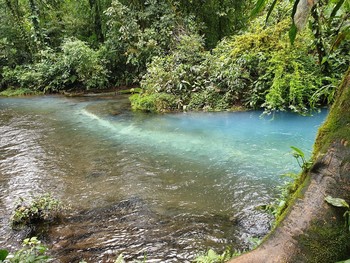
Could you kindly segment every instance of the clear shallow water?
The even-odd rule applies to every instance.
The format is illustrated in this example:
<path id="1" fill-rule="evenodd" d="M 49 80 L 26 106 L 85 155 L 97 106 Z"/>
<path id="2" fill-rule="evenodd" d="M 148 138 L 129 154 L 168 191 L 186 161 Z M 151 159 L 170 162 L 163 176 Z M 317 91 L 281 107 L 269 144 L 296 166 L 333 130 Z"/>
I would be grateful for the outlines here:
<path id="1" fill-rule="evenodd" d="M 308 118 L 288 113 L 275 114 L 273 121 L 270 117 L 260 118 L 261 112 L 213 113 L 189 113 L 158 115 L 130 113 L 126 98 L 68 98 L 51 96 L 16 99 L 0 98 L 0 224 L 0 247 L 16 245 L 20 235 L 9 230 L 8 219 L 19 196 L 25 197 L 32 193 L 53 192 L 55 196 L 72 205 L 72 211 L 63 222 L 50 228 L 47 234 L 42 237 L 52 246 L 52 251 L 63 262 L 78 262 L 83 258 L 89 262 L 113 262 L 117 254 L 123 252 L 127 259 L 143 258 L 145 254 L 150 262 L 186 262 L 199 252 L 211 247 L 219 251 L 228 246 L 247 248 L 250 237 L 260 237 L 268 231 L 270 218 L 253 208 L 258 205 L 268 203 L 276 197 L 276 187 L 282 183 L 279 175 L 291 171 L 298 171 L 297 165 L 289 153 L 292 145 L 310 153 L 317 129 L 326 116 L 326 111 Z"/>

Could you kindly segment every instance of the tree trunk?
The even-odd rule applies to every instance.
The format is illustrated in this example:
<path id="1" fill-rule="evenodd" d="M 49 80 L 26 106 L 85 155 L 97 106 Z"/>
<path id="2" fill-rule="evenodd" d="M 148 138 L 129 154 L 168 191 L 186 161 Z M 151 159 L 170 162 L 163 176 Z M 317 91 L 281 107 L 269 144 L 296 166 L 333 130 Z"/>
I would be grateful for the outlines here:
<path id="1" fill-rule="evenodd" d="M 318 262 L 333 262 L 350 258 L 350 235 L 349 228 L 344 226 L 344 208 L 335 208 L 323 201 L 327 195 L 345 199 L 349 204 L 350 198 L 350 149 L 349 145 L 350 137 L 350 68 L 349 68 L 339 88 L 337 98 L 329 113 L 326 121 L 320 129 L 315 144 L 315 148 L 313 156 L 314 164 L 298 194 L 294 202 L 276 228 L 269 234 L 258 248 L 228 262 L 231 263 L 262 262 L 266 263 L 275 262 Z"/>

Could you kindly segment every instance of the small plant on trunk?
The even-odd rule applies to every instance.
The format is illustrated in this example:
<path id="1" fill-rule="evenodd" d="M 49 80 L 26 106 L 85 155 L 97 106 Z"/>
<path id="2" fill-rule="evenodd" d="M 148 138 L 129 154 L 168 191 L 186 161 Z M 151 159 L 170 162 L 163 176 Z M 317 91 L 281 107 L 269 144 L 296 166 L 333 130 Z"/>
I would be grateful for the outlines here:
<path id="1" fill-rule="evenodd" d="M 342 207 L 347 209 L 343 215 L 345 220 L 345 225 L 349 230 L 350 232 L 350 207 L 349 205 L 344 199 L 331 197 L 332 196 L 327 196 L 325 199 L 326 202 L 331 205 L 335 207 Z"/>

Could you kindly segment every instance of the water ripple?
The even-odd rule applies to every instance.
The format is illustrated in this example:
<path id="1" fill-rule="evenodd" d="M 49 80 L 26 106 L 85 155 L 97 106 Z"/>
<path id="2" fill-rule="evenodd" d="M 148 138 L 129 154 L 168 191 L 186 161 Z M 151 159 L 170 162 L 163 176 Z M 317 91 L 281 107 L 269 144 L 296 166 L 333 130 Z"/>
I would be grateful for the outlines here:
<path id="1" fill-rule="evenodd" d="M 317 128 L 324 116 L 306 119 L 296 115 L 279 114 L 273 122 L 259 118 L 259 112 L 206 114 L 198 113 L 155 115 L 134 114 L 124 110 L 127 100 L 106 100 L 86 98 L 31 97 L 23 99 L 0 99 L 0 225 L 0 247 L 18 246 L 20 236 L 8 228 L 9 218 L 18 196 L 28 197 L 32 193 L 50 192 L 72 206 L 62 223 L 51 226 L 41 237 L 52 246 L 52 252 L 63 262 L 78 262 L 84 258 L 89 262 L 113 262 L 120 253 L 124 253 L 126 259 L 131 260 L 147 258 L 147 262 L 189 262 L 198 252 L 213 248 L 220 252 L 228 246 L 240 249 L 250 247 L 249 237 L 261 237 L 269 230 L 271 218 L 254 208 L 258 205 L 269 203 L 277 194 L 275 187 L 280 184 L 279 174 L 298 168 L 288 154 L 290 144 L 309 149 Z"/>

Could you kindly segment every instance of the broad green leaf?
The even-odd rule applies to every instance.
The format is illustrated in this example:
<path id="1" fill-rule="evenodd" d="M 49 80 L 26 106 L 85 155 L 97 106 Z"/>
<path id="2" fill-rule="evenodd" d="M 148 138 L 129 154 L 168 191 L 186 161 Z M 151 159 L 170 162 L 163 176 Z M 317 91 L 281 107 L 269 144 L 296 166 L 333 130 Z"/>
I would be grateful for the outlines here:
<path id="1" fill-rule="evenodd" d="M 339 32 L 332 44 L 330 49 L 332 53 L 336 48 L 340 47 L 339 46 L 342 42 L 344 40 L 350 35 L 350 25 L 347 25 L 342 28 L 341 32 Z"/>
<path id="2" fill-rule="evenodd" d="M 210 260 L 211 259 L 215 259 L 219 256 L 218 255 L 214 250 L 210 249 L 209 248 L 208 254 L 207 254 Z"/>
<path id="3" fill-rule="evenodd" d="M 71 75 L 69 78 L 70 82 L 73 83 L 77 80 L 77 76 L 75 75 Z"/>
<path id="4" fill-rule="evenodd" d="M 325 199 L 326 202 L 336 207 L 344 207 L 349 208 L 349 204 L 343 199 L 339 198 L 334 198 L 330 196 L 327 196 Z"/>
<path id="5" fill-rule="evenodd" d="M 322 65 L 326 62 L 328 61 L 328 57 L 326 56 L 324 57 L 323 58 L 321 64 Z"/>
<path id="6" fill-rule="evenodd" d="M 294 45 L 295 37 L 296 39 L 297 31 L 298 31 L 296 25 L 293 23 L 291 27 L 290 26 L 289 35 L 290 42 L 293 46 Z"/>
<path id="7" fill-rule="evenodd" d="M 290 146 L 291 149 L 301 157 L 304 158 L 305 156 L 302 150 L 296 147 L 292 146 Z"/>
<path id="8" fill-rule="evenodd" d="M 44 261 L 49 259 L 49 256 L 45 255 L 38 255 L 40 256 L 35 256 L 35 262 L 46 262 Z"/>
<path id="9" fill-rule="evenodd" d="M 125 263 L 124 259 L 123 258 L 123 254 L 120 254 L 117 259 L 116 259 L 114 263 Z"/>
<path id="10" fill-rule="evenodd" d="M 0 260 L 3 261 L 5 260 L 9 253 L 8 251 L 4 249 L 0 249 Z"/>
<path id="11" fill-rule="evenodd" d="M 342 261 L 335 262 L 338 263 L 350 263 L 350 259 Z"/>
<path id="12" fill-rule="evenodd" d="M 331 22 L 333 18 L 334 18 L 336 14 L 343 4 L 344 2 L 344 0 L 339 0 L 334 8 L 331 13 L 329 22 Z"/>
<path id="13" fill-rule="evenodd" d="M 267 23 L 270 16 L 275 6 L 278 1 L 279 0 L 274 0 L 269 9 L 267 14 L 265 23 Z"/>
<path id="14" fill-rule="evenodd" d="M 251 17 L 255 17 L 258 13 L 260 13 L 265 6 L 267 1 L 268 0 L 258 0 L 254 8 L 251 12 Z"/>

